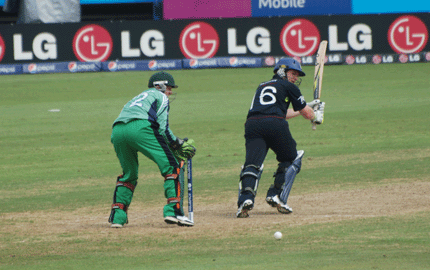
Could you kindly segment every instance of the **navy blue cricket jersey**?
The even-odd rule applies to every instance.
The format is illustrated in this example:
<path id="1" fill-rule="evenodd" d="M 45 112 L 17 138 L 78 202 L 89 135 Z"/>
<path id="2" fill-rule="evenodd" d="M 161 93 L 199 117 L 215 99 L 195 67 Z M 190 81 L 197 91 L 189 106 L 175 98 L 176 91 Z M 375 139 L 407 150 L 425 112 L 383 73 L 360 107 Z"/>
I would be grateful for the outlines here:
<path id="1" fill-rule="evenodd" d="M 272 80 L 261 83 L 258 87 L 254 96 L 247 118 L 256 117 L 268 117 L 266 116 L 285 118 L 290 102 L 295 112 L 301 110 L 306 106 L 306 102 L 300 90 L 295 84 L 283 79 L 277 74 L 273 76 Z"/>

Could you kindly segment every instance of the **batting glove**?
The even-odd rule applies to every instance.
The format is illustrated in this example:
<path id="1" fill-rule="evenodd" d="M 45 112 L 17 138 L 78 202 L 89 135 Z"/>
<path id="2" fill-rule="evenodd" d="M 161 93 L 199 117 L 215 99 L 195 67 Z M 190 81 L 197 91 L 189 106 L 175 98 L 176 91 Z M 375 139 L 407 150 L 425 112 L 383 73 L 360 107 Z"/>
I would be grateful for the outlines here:
<path id="1" fill-rule="evenodd" d="M 316 106 L 320 104 L 322 102 L 318 99 L 314 99 L 314 100 L 306 104 L 308 105 L 308 106 L 315 110 L 316 110 Z"/>
<path id="2" fill-rule="evenodd" d="M 314 109 L 314 113 L 315 115 L 313 120 L 310 121 L 318 125 L 323 123 L 324 118 L 324 114 L 325 102 L 320 102 L 316 107 L 316 109 Z"/>

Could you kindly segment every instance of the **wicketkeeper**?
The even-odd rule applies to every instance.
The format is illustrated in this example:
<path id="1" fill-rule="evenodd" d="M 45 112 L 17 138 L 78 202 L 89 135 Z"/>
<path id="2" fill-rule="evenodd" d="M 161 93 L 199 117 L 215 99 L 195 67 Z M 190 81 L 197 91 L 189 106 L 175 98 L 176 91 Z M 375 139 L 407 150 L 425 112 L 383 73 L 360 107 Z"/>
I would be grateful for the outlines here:
<path id="1" fill-rule="evenodd" d="M 269 149 L 273 150 L 279 163 L 274 176 L 274 182 L 269 189 L 266 196 L 266 202 L 283 214 L 288 214 L 293 211 L 287 204 L 288 197 L 296 174 L 300 171 L 302 158 L 304 154 L 303 150 L 297 151 L 296 144 L 289 130 L 287 119 L 301 115 L 315 124 L 322 124 L 323 120 L 325 103 L 315 100 L 307 104 L 298 87 L 301 81 L 300 77 L 305 75 L 299 62 L 291 58 L 281 58 L 275 66 L 273 78 L 259 85 L 252 101 L 245 125 L 246 157 L 240 176 L 237 218 L 245 218 L 249 216 L 249 211 L 253 208 L 259 180 L 263 171 L 263 164 Z M 290 103 L 293 108 L 288 110 Z"/>
<path id="2" fill-rule="evenodd" d="M 193 139 L 183 140 L 175 136 L 169 127 L 169 96 L 173 94 L 172 88 L 178 88 L 171 74 L 164 72 L 158 72 L 150 77 L 148 85 L 149 89 L 136 96 L 125 105 L 118 117 L 114 122 L 111 138 L 115 151 L 124 173 L 117 178 L 116 188 L 114 192 L 112 208 L 109 220 L 111 227 L 120 228 L 128 223 L 127 210 L 130 205 L 137 182 L 138 176 L 138 152 L 140 152 L 158 165 L 160 172 L 164 179 L 164 192 L 167 202 L 163 210 L 164 222 L 171 224 L 177 224 L 183 226 L 194 226 L 192 222 L 185 216 L 182 208 L 183 192 L 183 185 L 180 181 L 181 160 L 185 160 L 194 156 L 196 152 Z"/>

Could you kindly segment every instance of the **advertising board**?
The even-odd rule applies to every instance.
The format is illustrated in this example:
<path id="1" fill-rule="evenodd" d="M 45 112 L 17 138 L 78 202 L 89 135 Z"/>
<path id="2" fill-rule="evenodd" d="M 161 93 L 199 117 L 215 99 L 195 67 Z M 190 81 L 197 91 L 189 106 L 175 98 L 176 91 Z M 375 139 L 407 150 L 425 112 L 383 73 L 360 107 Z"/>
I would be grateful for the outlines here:
<path id="1" fill-rule="evenodd" d="M 315 54 L 320 40 L 328 40 L 327 54 L 357 55 L 388 54 L 415 54 L 430 50 L 429 38 L 430 14 L 416 14 L 354 15 L 261 18 L 215 19 L 201 20 L 153 21 L 137 21 L 57 24 L 36 24 L 31 27 L 24 25 L 5 25 L 0 30 L 0 64 L 7 64 L 60 61 L 96 62 L 137 60 L 196 59 L 208 59 L 216 57 L 258 57 L 286 55 L 302 57 Z"/>

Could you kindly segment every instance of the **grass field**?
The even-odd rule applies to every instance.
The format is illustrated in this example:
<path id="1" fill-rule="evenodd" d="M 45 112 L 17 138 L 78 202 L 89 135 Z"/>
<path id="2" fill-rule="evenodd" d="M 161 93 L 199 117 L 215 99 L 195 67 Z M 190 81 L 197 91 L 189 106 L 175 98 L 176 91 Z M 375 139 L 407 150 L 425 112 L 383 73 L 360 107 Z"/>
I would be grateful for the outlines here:
<path id="1" fill-rule="evenodd" d="M 176 136 L 193 138 L 196 142 L 197 154 L 194 159 L 194 189 L 195 227 L 186 228 L 164 224 L 161 210 L 165 203 L 162 178 L 154 164 L 140 154 L 140 177 L 129 212 L 129 223 L 124 229 L 111 229 L 107 223 L 116 177 L 122 172 L 110 142 L 111 125 L 125 103 L 145 89 L 151 72 L 130 72 L 1 76 L 0 101 L 1 124 L 0 129 L 0 269 L 310 269 L 430 269 L 430 135 L 428 121 L 430 113 L 429 64 L 408 64 L 325 66 L 322 99 L 326 102 L 325 123 L 312 132 L 310 122 L 300 117 L 289 120 L 291 131 L 300 149 L 306 150 L 302 169 L 295 181 L 288 204 L 295 210 L 292 215 L 281 215 L 264 203 L 264 196 L 277 165 L 274 155 L 270 152 L 267 158 L 254 209 L 248 219 L 235 219 L 238 177 L 244 158 L 243 123 L 257 84 L 271 78 L 271 68 L 170 71 L 179 86 L 177 97 L 171 105 L 170 124 Z M 306 76 L 301 87 L 304 97 L 311 101 L 312 76 Z M 283 237 L 280 241 L 273 238 L 274 231 L 282 231 Z M 307 75 L 313 74 L 313 67 L 303 67 Z"/>

